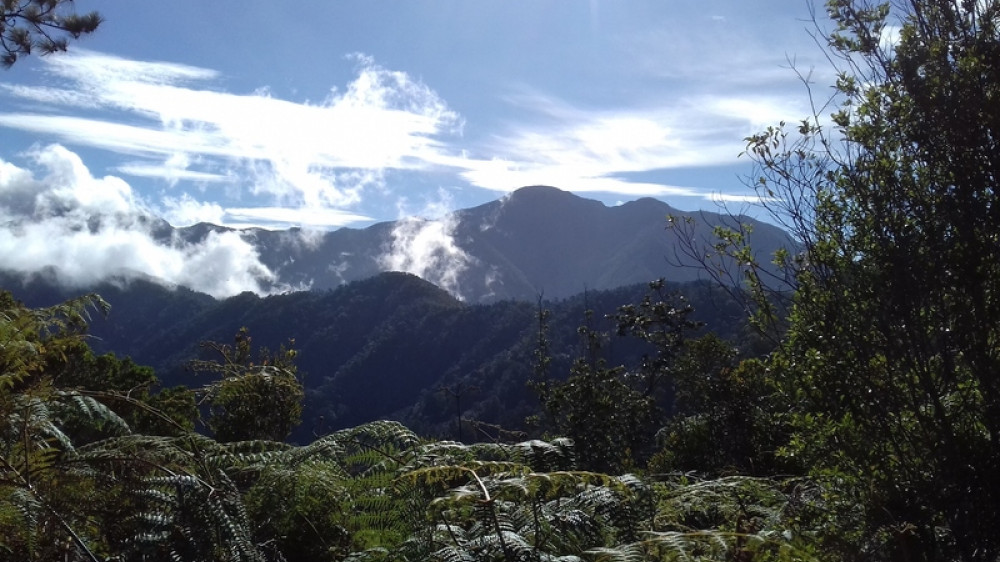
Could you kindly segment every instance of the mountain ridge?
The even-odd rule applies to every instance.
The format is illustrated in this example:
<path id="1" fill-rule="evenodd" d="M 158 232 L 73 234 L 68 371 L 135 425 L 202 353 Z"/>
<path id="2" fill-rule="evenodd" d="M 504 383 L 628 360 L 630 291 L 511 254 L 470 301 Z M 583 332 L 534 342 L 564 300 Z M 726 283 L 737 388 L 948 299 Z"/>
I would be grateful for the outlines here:
<path id="1" fill-rule="evenodd" d="M 343 228 L 325 233 L 295 228 L 277 231 L 256 228 L 239 230 L 204 222 L 176 229 L 161 219 L 147 218 L 144 225 L 150 236 L 164 246 L 178 247 L 203 245 L 214 234 L 238 233 L 259 261 L 261 271 L 235 271 L 242 276 L 257 275 L 261 294 L 305 289 L 328 290 L 387 271 L 404 271 L 421 277 L 466 302 L 485 303 L 509 299 L 533 301 L 540 295 L 561 299 L 586 290 L 602 290 L 664 278 L 674 282 L 694 281 L 705 277 L 700 263 L 682 250 L 680 235 L 692 237 L 699 245 L 711 246 L 715 241 L 713 230 L 718 226 L 734 228 L 743 220 L 753 226 L 749 241 L 766 267 L 777 248 L 795 245 L 779 228 L 748 218 L 708 212 L 686 213 L 649 196 L 612 207 L 551 186 L 536 185 L 520 188 L 499 199 L 432 219 L 411 218 L 377 223 L 361 229 Z M 666 228 L 668 215 L 681 218 L 688 229 L 683 234 Z M 145 277 L 144 271 L 104 272 L 105 278 Z M 214 271 L 215 264 L 202 257 L 205 267 L 198 273 Z M 219 263 L 220 274 L 233 274 L 224 263 Z"/>
<path id="2" fill-rule="evenodd" d="M 515 191 L 501 199 L 454 212 L 438 220 L 406 220 L 378 223 L 363 229 L 342 229 L 324 234 L 312 249 L 294 247 L 294 261 L 283 260 L 280 248 L 292 249 L 279 239 L 287 233 L 256 233 L 263 262 L 274 269 L 286 284 L 306 284 L 315 289 L 328 289 L 390 269 L 386 256 L 403 256 L 421 251 L 435 263 L 402 262 L 402 269 L 435 283 L 468 302 L 493 302 L 506 299 L 533 300 L 540 294 L 562 299 L 588 289 L 610 289 L 662 277 L 679 283 L 705 278 L 699 263 L 677 251 L 677 236 L 666 229 L 668 215 L 693 219 L 691 235 L 704 244 L 714 243 L 714 227 L 736 227 L 738 221 L 746 221 L 754 228 L 749 240 L 760 257 L 767 258 L 777 249 L 794 245 L 781 229 L 752 219 L 708 212 L 686 213 L 649 196 L 612 207 L 551 186 L 528 186 Z M 415 247 L 429 239 L 426 234 L 436 234 L 438 246 L 429 248 Z"/>
<path id="3" fill-rule="evenodd" d="M 192 359 L 215 359 L 201 342 L 231 343 L 238 330 L 248 328 L 255 346 L 275 350 L 292 338 L 306 394 L 302 424 L 293 438 L 306 442 L 313 435 L 378 419 L 396 419 L 426 434 L 450 436 L 456 415 L 517 430 L 538 406 L 526 383 L 532 373 L 537 342 L 539 304 L 550 311 L 549 330 L 552 375 L 558 379 L 568 373 L 573 359 L 587 353 L 577 329 L 592 311 L 592 327 L 607 332 L 609 339 L 602 353 L 609 363 L 636 366 L 646 350 L 640 342 L 614 336 L 614 323 L 607 317 L 623 305 L 638 303 L 648 288 L 644 283 L 539 303 L 509 300 L 483 304 L 461 302 L 443 290 L 411 274 L 388 272 L 332 289 L 263 296 L 247 292 L 221 300 L 180 287 L 169 290 L 148 279 L 119 280 L 92 287 L 112 305 L 109 316 L 95 315 L 90 321 L 88 342 L 97 353 L 113 352 L 154 368 L 164 386 L 184 385 L 197 388 L 212 382 L 204 375 L 185 368 Z M 735 341 L 742 337 L 745 320 L 740 305 L 707 282 L 669 286 L 684 293 L 695 310 L 694 316 L 720 335 Z M 81 291 L 63 289 L 41 277 L 25 282 L 0 273 L 0 285 L 31 307 L 47 306 L 78 296 Z M 460 413 L 448 391 L 464 392 Z"/>

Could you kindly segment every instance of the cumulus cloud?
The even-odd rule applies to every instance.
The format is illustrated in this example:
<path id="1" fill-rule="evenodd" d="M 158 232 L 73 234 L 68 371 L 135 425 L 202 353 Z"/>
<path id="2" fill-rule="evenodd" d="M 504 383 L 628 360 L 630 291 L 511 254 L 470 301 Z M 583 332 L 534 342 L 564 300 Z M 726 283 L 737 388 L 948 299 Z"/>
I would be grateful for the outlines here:
<path id="1" fill-rule="evenodd" d="M 161 201 L 160 216 L 174 226 L 188 226 L 200 223 L 223 225 L 227 224 L 226 217 L 228 212 L 218 203 L 197 200 L 188 193 L 183 193 L 178 197 L 166 197 Z"/>
<path id="2" fill-rule="evenodd" d="M 213 232 L 197 243 L 185 243 L 176 236 L 165 240 L 153 234 L 158 224 L 145 202 L 136 196 L 127 182 L 115 176 L 94 177 L 76 154 L 57 144 L 32 150 L 26 157 L 41 174 L 0 159 L 0 262 L 6 270 L 24 274 L 47 270 L 54 271 L 58 280 L 70 286 L 86 286 L 114 276 L 150 276 L 169 284 L 183 285 L 221 298 L 247 290 L 264 293 L 275 287 L 276 277 L 261 261 L 252 244 L 236 231 Z M 189 202 L 182 199 L 177 201 L 177 213 Z"/>
<path id="3" fill-rule="evenodd" d="M 439 193 L 440 201 L 428 204 L 422 214 L 440 217 L 428 219 L 412 216 L 405 216 L 398 221 L 391 233 L 391 238 L 378 261 L 383 270 L 408 272 L 435 284 L 458 298 L 463 299 L 460 280 L 462 274 L 474 263 L 474 259 L 459 246 L 454 234 L 458 223 L 456 214 L 441 213 L 450 207 L 450 203 L 444 193 Z"/>

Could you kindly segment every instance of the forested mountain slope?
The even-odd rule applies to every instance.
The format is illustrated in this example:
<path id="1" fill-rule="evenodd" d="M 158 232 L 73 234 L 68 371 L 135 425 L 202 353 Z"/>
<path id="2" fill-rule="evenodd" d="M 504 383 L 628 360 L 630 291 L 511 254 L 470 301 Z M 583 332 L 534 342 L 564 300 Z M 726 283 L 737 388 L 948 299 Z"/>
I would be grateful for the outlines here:
<path id="1" fill-rule="evenodd" d="M 248 328 L 255 345 L 274 349 L 293 338 L 307 394 L 305 413 L 297 438 L 384 418 L 401 419 L 416 429 L 433 433 L 448 433 L 458 415 L 517 429 L 538 406 L 527 386 L 538 335 L 538 303 L 511 300 L 481 305 L 464 304 L 433 285 L 409 274 L 386 273 L 329 291 L 302 292 L 263 297 L 248 293 L 220 301 L 183 289 L 168 290 L 153 282 L 136 281 L 93 287 L 113 306 L 109 316 L 92 318 L 90 344 L 99 352 L 112 351 L 153 367 L 166 385 L 202 386 L 209 381 L 185 368 L 185 364 L 203 353 L 198 344 L 208 340 L 229 343 L 240 328 Z M 611 333 L 615 326 L 603 316 L 614 313 L 620 305 L 639 301 L 648 288 L 643 283 L 609 291 L 589 291 L 568 299 L 543 302 L 549 311 L 554 375 L 565 376 L 573 359 L 586 353 L 577 329 L 585 322 L 584 310 L 594 310 L 593 328 Z M 705 282 L 678 285 L 708 329 L 738 340 L 744 320 L 736 303 Z M 76 294 L 36 279 L 28 284 L 7 278 L 3 285 L 32 307 L 63 301 Z M 637 342 L 609 335 L 602 355 L 614 364 L 634 364 L 645 349 Z"/>

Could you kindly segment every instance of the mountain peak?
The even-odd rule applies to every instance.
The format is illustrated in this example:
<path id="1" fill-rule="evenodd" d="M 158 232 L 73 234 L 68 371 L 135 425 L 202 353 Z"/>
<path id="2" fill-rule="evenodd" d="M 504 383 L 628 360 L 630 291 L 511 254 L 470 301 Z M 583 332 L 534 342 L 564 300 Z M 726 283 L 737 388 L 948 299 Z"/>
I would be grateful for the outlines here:
<path id="1" fill-rule="evenodd" d="M 553 186 L 543 185 L 533 185 L 521 187 L 515 190 L 510 194 L 511 197 L 518 196 L 530 196 L 540 194 L 563 194 L 572 195 L 571 193 Z"/>
<path id="2" fill-rule="evenodd" d="M 564 209 L 569 212 L 579 211 L 585 208 L 594 211 L 598 211 L 605 208 L 604 204 L 599 201 L 581 197 L 571 192 L 550 186 L 540 185 L 521 187 L 512 192 L 502 200 L 504 207 L 523 208 L 531 208 L 540 211 L 560 209 Z"/>
<path id="3" fill-rule="evenodd" d="M 583 198 L 578 196 L 571 192 L 560 189 L 552 186 L 540 185 L 522 187 L 510 193 L 506 198 L 507 202 L 534 201 L 556 201 L 583 200 Z"/>
<path id="4" fill-rule="evenodd" d="M 319 291 L 370 278 L 389 269 L 410 271 L 448 290 L 468 303 L 510 299 L 533 300 L 540 292 L 551 298 L 564 298 L 588 288 L 597 290 L 644 282 L 663 277 L 679 282 L 699 278 L 697 263 L 677 263 L 676 235 L 665 229 L 668 214 L 686 214 L 657 199 L 645 198 L 614 206 L 548 185 L 533 185 L 517 189 L 501 199 L 456 212 L 448 221 L 407 221 L 379 223 L 363 230 L 343 229 L 308 238 L 286 231 L 255 231 L 243 240 L 253 245 L 253 257 L 271 277 L 258 281 L 262 291 L 284 287 L 310 287 Z M 163 244 L 177 244 L 177 238 L 192 246 L 204 241 L 214 232 L 224 232 L 230 229 L 203 223 L 175 229 L 164 222 L 156 237 Z M 398 279 L 390 275 L 381 279 L 388 285 L 408 287 L 412 292 L 393 291 L 382 299 L 397 302 L 426 299 L 449 303 L 444 293 L 428 296 L 416 279 Z M 768 255 L 789 241 L 775 226 L 756 225 L 753 243 L 761 255 Z M 709 243 L 714 240 L 713 227 L 733 220 L 713 213 L 698 213 L 692 239 Z"/>

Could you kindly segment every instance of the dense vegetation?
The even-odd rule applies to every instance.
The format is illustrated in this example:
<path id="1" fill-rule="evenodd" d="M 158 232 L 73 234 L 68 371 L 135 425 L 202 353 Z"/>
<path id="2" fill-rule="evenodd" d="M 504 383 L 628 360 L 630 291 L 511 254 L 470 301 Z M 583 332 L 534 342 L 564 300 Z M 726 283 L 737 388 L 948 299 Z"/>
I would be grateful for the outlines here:
<path id="1" fill-rule="evenodd" d="M 302 416 L 304 423 L 293 432 L 292 440 L 303 444 L 323 433 L 381 419 L 396 419 L 422 435 L 459 438 L 456 417 L 464 420 L 462 431 L 469 438 L 481 422 L 523 432 L 525 418 L 537 412 L 538 398 L 524 383 L 533 374 L 532 357 L 536 350 L 538 302 L 505 301 L 481 305 L 466 305 L 433 285 L 409 274 L 387 273 L 330 290 L 259 297 L 248 293 L 221 301 L 183 289 L 170 290 L 151 282 L 138 281 L 94 287 L 113 307 L 108 317 L 95 316 L 90 323 L 90 344 L 97 353 L 114 352 L 153 367 L 163 386 L 202 386 L 210 379 L 209 374 L 189 369 L 191 358 L 218 359 L 217 351 L 200 346 L 202 341 L 229 342 L 241 328 L 247 328 L 256 346 L 276 349 L 294 338 L 298 372 L 306 394 Z M 588 310 L 592 311 L 591 329 L 602 332 L 600 356 L 611 365 L 637 366 L 649 348 L 633 337 L 618 337 L 612 316 L 625 303 L 639 304 L 649 289 L 645 284 L 608 291 L 591 291 L 565 300 L 543 300 L 542 307 L 549 311 L 548 330 L 551 377 L 566 378 L 575 357 L 585 355 L 587 345 L 577 332 Z M 754 354 L 742 310 L 726 293 L 705 282 L 665 286 L 663 292 L 681 291 L 694 309 L 692 319 L 704 324 L 702 331 L 711 331 Z M 0 283 L 31 307 L 48 306 L 80 295 L 36 278 L 26 284 L 0 273 Z"/>
<path id="2" fill-rule="evenodd" d="M 0 526 L 4 558 L 24 560 L 206 560 L 353 560 L 574 559 L 581 554 L 611 560 L 657 553 L 723 553 L 731 549 L 766 554 L 809 552 L 809 545 L 786 531 L 821 516 L 824 502 L 821 491 L 808 481 L 732 476 L 711 481 L 681 474 L 644 478 L 582 470 L 570 440 L 467 444 L 424 440 L 396 422 L 376 422 L 331 433 L 306 446 L 292 446 L 273 439 L 281 435 L 264 425 L 232 441 L 231 399 L 219 399 L 218 386 L 235 385 L 237 395 L 264 420 L 276 419 L 280 405 L 255 392 L 260 378 L 293 376 L 290 351 L 252 355 L 247 334 L 240 334 L 234 346 L 215 346 L 223 360 L 205 366 L 225 375 L 206 390 L 148 393 L 153 380 L 150 371 L 106 355 L 96 359 L 82 342 L 87 313 L 103 308 L 103 300 L 90 296 L 47 309 L 29 309 L 5 295 L 0 302 L 3 432 Z M 194 397 L 212 405 L 208 423 L 216 438 L 192 432 Z M 90 365 L 117 376 L 95 391 Z"/>
<path id="3" fill-rule="evenodd" d="M 1000 2 L 935 0 L 876 5 L 850 0 L 830 0 L 827 11 L 837 28 L 827 38 L 832 62 L 842 69 L 834 98 L 790 131 L 776 127 L 748 139 L 748 154 L 760 167 L 753 183 L 803 246 L 775 256 L 795 294 L 780 302 L 740 231 L 722 231 L 714 249 L 741 262 L 753 320 L 772 347 L 760 357 L 741 357 L 719 337 L 696 335 L 689 306 L 654 282 L 646 296 L 611 315 L 613 330 L 648 346 L 639 364 L 621 367 L 602 352 L 608 338 L 585 316 L 582 353 L 564 378 L 555 376 L 548 312 L 536 308 L 531 383 L 542 405 L 534 422 L 543 439 L 476 443 L 424 439 L 397 422 L 379 421 L 327 433 L 302 446 L 279 441 L 295 421 L 300 390 L 293 348 L 256 352 L 245 332 L 231 345 L 211 344 L 199 367 L 222 375 L 201 388 L 154 391 L 154 373 L 125 360 L 91 354 L 83 339 L 88 311 L 104 309 L 99 297 L 84 297 L 50 308 L 28 308 L 4 293 L 0 305 L 0 554 L 15 560 L 832 560 L 997 560 L 1000 457 L 1000 300 L 1000 209 L 994 189 L 1000 166 Z M 193 431 L 202 415 L 212 437 Z M 898 37 L 886 26 L 900 23 Z"/>

